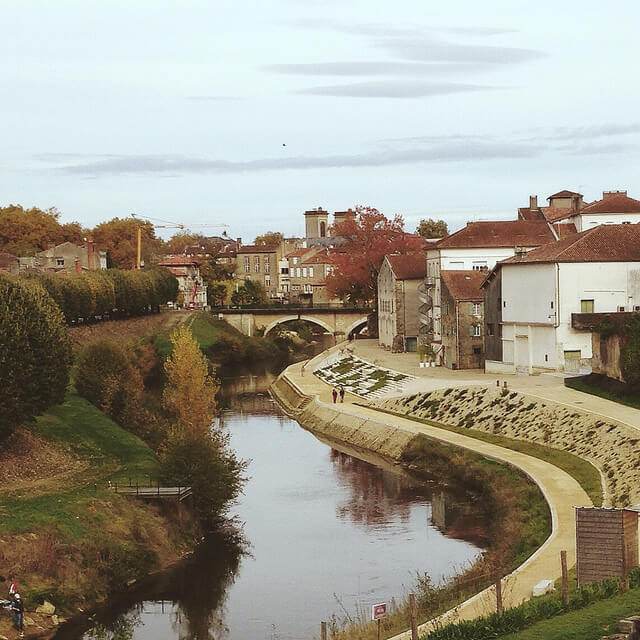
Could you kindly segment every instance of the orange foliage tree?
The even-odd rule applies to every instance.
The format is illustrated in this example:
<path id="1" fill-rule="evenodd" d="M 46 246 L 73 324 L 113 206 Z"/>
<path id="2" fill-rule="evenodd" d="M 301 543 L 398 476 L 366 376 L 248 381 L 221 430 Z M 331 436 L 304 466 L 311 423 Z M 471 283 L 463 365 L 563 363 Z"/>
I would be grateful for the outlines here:
<path id="1" fill-rule="evenodd" d="M 332 272 L 326 279 L 327 289 L 331 295 L 354 302 L 369 302 L 377 300 L 377 277 L 385 255 L 394 253 L 407 254 L 422 250 L 424 246 L 423 239 L 405 231 L 403 218 L 397 215 L 390 219 L 373 207 L 359 206 L 355 209 L 357 217 L 334 224 L 331 228 L 331 235 L 344 238 L 344 244 L 330 252 L 329 256 Z"/>

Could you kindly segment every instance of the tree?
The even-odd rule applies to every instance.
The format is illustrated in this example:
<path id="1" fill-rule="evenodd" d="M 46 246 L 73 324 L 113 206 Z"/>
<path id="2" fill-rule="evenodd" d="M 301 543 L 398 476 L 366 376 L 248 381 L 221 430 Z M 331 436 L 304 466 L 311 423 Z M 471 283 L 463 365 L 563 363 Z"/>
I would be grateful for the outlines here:
<path id="1" fill-rule="evenodd" d="M 126 269 L 135 268 L 137 255 L 137 238 L 138 228 L 142 228 L 142 240 L 141 251 L 142 259 L 146 265 L 150 265 L 160 250 L 162 241 L 156 237 L 154 227 L 150 222 L 132 217 L 121 219 L 117 217 L 97 225 L 93 231 L 93 238 L 97 245 L 108 252 L 108 266 Z"/>
<path id="2" fill-rule="evenodd" d="M 344 238 L 344 244 L 329 253 L 329 261 L 333 270 L 326 280 L 327 289 L 331 295 L 355 302 L 368 302 L 377 300 L 377 277 L 385 255 L 393 253 L 406 254 L 422 250 L 423 240 L 415 235 L 406 233 L 402 217 L 397 215 L 391 220 L 374 208 L 357 206 L 356 209 L 357 217 L 333 225 L 331 229 L 333 237 L 339 236 Z"/>
<path id="3" fill-rule="evenodd" d="M 163 395 L 163 406 L 172 415 L 176 428 L 197 437 L 203 437 L 208 434 L 217 411 L 217 406 L 215 396 L 220 386 L 209 374 L 208 363 L 188 327 L 181 326 L 170 336 L 173 347 L 172 355 L 165 362 L 165 372 L 167 380 Z"/>
<path id="4" fill-rule="evenodd" d="M 34 281 L 23 281 L 0 274 L 0 376 L 0 437 L 5 436 L 14 428 L 38 415 L 52 405 L 62 401 L 66 390 L 72 358 L 70 342 L 66 332 L 62 313 L 44 288 Z"/>
<path id="5" fill-rule="evenodd" d="M 435 220 L 431 218 L 427 219 L 422 219 L 419 224 L 416 230 L 417 234 L 426 239 L 442 238 L 448 236 L 449 234 L 447 223 L 443 220 Z"/>
<path id="6" fill-rule="evenodd" d="M 625 329 L 626 337 L 626 343 L 621 355 L 621 367 L 625 382 L 634 390 L 640 390 L 640 316 L 636 316 L 630 322 Z"/>
<path id="7" fill-rule="evenodd" d="M 172 236 L 164 245 L 164 250 L 166 253 L 177 254 L 185 254 L 187 249 L 192 246 L 205 247 L 206 239 L 200 234 L 195 234 L 184 231 L 180 231 Z"/>
<path id="8" fill-rule="evenodd" d="M 45 250 L 49 245 L 56 245 L 66 241 L 77 243 L 82 242 L 85 232 L 78 222 L 74 222 L 61 225 L 58 220 L 60 213 L 54 208 L 44 211 L 38 208 L 25 209 L 19 205 L 10 205 L 0 209 L 0 250 L 19 256 L 31 256 L 38 252 Z"/>
<path id="9" fill-rule="evenodd" d="M 268 297 L 264 286 L 259 282 L 252 280 L 246 280 L 243 284 L 239 286 L 237 290 L 232 293 L 231 298 L 231 304 L 237 306 L 248 305 L 253 305 L 268 304 Z"/>
<path id="10" fill-rule="evenodd" d="M 254 241 L 254 245 L 266 246 L 279 245 L 284 239 L 283 233 L 279 232 L 269 231 L 265 233 L 256 237 Z"/>

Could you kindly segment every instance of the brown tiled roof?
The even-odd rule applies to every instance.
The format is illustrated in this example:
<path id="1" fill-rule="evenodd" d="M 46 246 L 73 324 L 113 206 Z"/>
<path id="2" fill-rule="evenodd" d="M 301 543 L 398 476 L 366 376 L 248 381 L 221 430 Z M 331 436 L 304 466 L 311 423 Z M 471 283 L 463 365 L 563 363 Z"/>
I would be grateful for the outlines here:
<path id="1" fill-rule="evenodd" d="M 553 224 L 554 229 L 558 235 L 558 239 L 562 239 L 577 233 L 577 230 L 574 223 L 562 223 L 560 224 Z"/>
<path id="2" fill-rule="evenodd" d="M 285 256 L 287 259 L 295 257 L 301 257 L 312 250 L 313 249 L 308 247 L 306 248 L 300 248 L 294 251 L 289 253 Z"/>
<path id="3" fill-rule="evenodd" d="M 518 219 L 527 221 L 544 220 L 544 216 L 541 211 L 539 207 L 532 209 L 529 207 L 519 207 L 518 210 Z"/>
<path id="4" fill-rule="evenodd" d="M 640 213 L 640 201 L 627 196 L 626 192 L 618 193 L 605 194 L 603 199 L 594 202 L 584 207 L 580 212 L 585 214 L 598 213 Z"/>
<path id="5" fill-rule="evenodd" d="M 302 264 L 324 264 L 329 262 L 326 251 L 320 251 L 307 258 L 302 260 Z"/>
<path id="6" fill-rule="evenodd" d="M 640 262 L 640 224 L 625 224 L 621 225 L 600 225 L 589 230 L 566 237 L 557 241 L 532 250 L 522 257 L 515 256 L 501 262 L 501 264 L 526 263 L 573 262 Z"/>
<path id="7" fill-rule="evenodd" d="M 542 213 L 547 222 L 553 223 L 573 216 L 578 214 L 579 212 L 574 209 L 570 208 L 552 207 L 541 207 Z"/>
<path id="8" fill-rule="evenodd" d="M 402 255 L 396 254 L 386 256 L 396 277 L 398 280 L 421 279 L 425 277 L 426 273 L 426 257 L 424 253 L 414 253 Z"/>
<path id="9" fill-rule="evenodd" d="M 515 220 L 514 221 L 471 222 L 465 227 L 433 245 L 437 248 L 473 248 L 496 247 L 511 247 L 518 246 L 535 247 L 553 241 L 554 237 L 546 222 L 540 221 Z"/>
<path id="10" fill-rule="evenodd" d="M 481 286 L 487 275 L 486 272 L 478 270 L 442 270 L 440 275 L 451 295 L 457 300 L 467 300 L 469 301 L 482 300 L 484 296 Z"/>
<path id="11" fill-rule="evenodd" d="M 277 251 L 279 245 L 242 245 L 237 251 L 238 254 L 249 253 L 271 253 Z"/>
<path id="12" fill-rule="evenodd" d="M 201 261 L 198 258 L 186 256 L 166 256 L 159 260 L 157 264 L 160 266 L 189 266 L 195 264 L 200 264 Z"/>
<path id="13" fill-rule="evenodd" d="M 584 195 L 577 192 L 573 192 L 568 190 L 563 190 L 551 195 L 546 199 L 549 200 L 555 198 L 569 198 L 573 196 L 577 196 L 581 197 Z"/>

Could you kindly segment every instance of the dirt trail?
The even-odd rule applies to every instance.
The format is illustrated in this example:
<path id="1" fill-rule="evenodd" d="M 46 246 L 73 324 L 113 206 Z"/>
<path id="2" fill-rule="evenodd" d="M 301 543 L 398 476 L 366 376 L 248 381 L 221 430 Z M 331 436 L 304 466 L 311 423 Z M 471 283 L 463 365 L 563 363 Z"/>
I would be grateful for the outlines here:
<path id="1" fill-rule="evenodd" d="M 168 331 L 192 316 L 193 311 L 167 311 L 162 313 L 126 319 L 108 321 L 68 328 L 68 333 L 72 341 L 74 353 L 78 351 L 84 345 L 97 339 L 111 339 L 119 342 L 142 338 L 161 331 Z"/>

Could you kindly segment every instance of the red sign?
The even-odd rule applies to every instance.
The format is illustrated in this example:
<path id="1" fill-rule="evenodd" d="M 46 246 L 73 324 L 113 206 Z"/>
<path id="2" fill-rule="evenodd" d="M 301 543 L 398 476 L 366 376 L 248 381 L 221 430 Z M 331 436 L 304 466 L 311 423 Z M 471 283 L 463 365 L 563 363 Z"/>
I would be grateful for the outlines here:
<path id="1" fill-rule="evenodd" d="M 372 605 L 372 620 L 377 620 L 386 617 L 387 611 L 387 603 L 376 604 Z"/>

